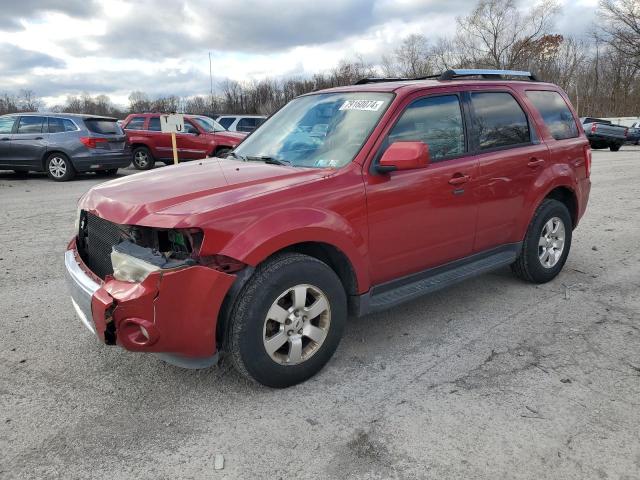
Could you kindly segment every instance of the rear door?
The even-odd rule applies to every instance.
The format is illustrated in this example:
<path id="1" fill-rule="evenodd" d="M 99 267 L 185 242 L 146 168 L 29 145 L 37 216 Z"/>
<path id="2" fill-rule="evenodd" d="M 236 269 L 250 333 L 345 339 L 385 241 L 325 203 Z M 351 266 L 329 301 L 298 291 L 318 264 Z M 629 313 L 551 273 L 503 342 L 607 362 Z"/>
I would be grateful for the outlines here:
<path id="1" fill-rule="evenodd" d="M 528 195 L 549 159 L 548 147 L 541 141 L 525 108 L 516 98 L 513 91 L 502 88 L 489 90 L 482 89 L 468 93 L 473 121 L 473 130 L 472 141 L 479 167 L 477 180 L 476 195 L 478 206 L 478 220 L 474 251 L 479 252 L 510 243 L 521 241 L 520 234 L 521 216 L 527 212 L 526 201 Z"/>
<path id="2" fill-rule="evenodd" d="M 0 116 L 0 166 L 7 167 L 17 166 L 16 158 L 15 160 L 11 147 L 12 143 L 11 139 L 17 118 L 16 116 Z"/>
<path id="3" fill-rule="evenodd" d="M 35 169 L 39 169 L 48 147 L 48 127 L 46 117 L 40 116 L 21 116 L 18 121 L 17 129 L 11 137 L 11 151 L 17 165 L 32 167 Z"/>

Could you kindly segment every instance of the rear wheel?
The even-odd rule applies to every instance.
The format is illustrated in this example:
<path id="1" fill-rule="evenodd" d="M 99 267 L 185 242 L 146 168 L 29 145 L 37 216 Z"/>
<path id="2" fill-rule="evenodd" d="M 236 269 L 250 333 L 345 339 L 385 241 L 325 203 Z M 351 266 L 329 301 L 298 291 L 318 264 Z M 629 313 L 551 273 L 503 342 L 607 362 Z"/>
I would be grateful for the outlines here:
<path id="1" fill-rule="evenodd" d="M 141 146 L 134 149 L 133 152 L 133 163 L 134 167 L 139 170 L 148 170 L 154 167 L 155 161 L 149 149 L 146 147 Z"/>
<path id="2" fill-rule="evenodd" d="M 66 155 L 59 153 L 54 153 L 48 157 L 45 163 L 48 176 L 55 181 L 67 181 L 72 179 L 75 175 L 75 170 L 72 164 Z"/>
<path id="3" fill-rule="evenodd" d="M 545 283 L 556 277 L 562 269 L 566 261 L 570 249 L 572 236 L 572 221 L 568 208 L 562 203 L 553 199 L 545 199 L 537 209 L 527 231 L 519 257 L 511 266 L 515 275 L 525 280 L 536 283 Z"/>
<path id="4" fill-rule="evenodd" d="M 347 315 L 346 295 L 339 278 L 331 268 L 315 258 L 295 253 L 278 255 L 261 265 L 244 288 L 232 312 L 229 324 L 225 333 L 225 346 L 237 370 L 246 377 L 268 386 L 282 388 L 302 382 L 320 371 L 336 350 L 342 335 Z"/>
<path id="5" fill-rule="evenodd" d="M 222 158 L 226 158 L 226 157 L 232 149 L 230 148 L 220 148 L 214 153 L 214 157 Z"/>
<path id="6" fill-rule="evenodd" d="M 621 145 L 610 145 L 610 151 L 615 152 L 619 151 L 621 147 Z"/>

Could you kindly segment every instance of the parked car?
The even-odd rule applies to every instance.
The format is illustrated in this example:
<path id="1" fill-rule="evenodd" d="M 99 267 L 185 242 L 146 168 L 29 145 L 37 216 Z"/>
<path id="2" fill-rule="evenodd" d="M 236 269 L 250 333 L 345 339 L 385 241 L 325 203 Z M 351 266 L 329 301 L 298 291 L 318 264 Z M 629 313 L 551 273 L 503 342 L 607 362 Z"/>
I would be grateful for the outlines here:
<path id="1" fill-rule="evenodd" d="M 627 138 L 627 142 L 629 142 L 635 145 L 636 145 L 640 144 L 640 122 L 636 122 L 632 124 L 632 126 L 628 128 Z"/>
<path id="2" fill-rule="evenodd" d="M 221 115 L 215 118 L 217 122 L 229 131 L 236 131 L 240 132 L 251 133 L 265 121 L 267 117 L 259 115 Z"/>
<path id="3" fill-rule="evenodd" d="M 131 162 L 131 152 L 124 133 L 116 123 L 116 119 L 91 115 L 46 113 L 20 113 L 0 116 L 0 169 L 9 169 L 18 172 L 46 172 L 50 178 L 56 181 L 66 181 L 72 179 L 77 172 L 93 171 L 100 175 L 116 175 L 118 168 L 127 167 Z"/>
<path id="4" fill-rule="evenodd" d="M 591 117 L 584 117 L 580 119 L 585 132 L 592 148 L 597 149 L 608 148 L 612 151 L 618 151 L 627 139 L 627 127 L 612 124 L 610 121 Z"/>
<path id="5" fill-rule="evenodd" d="M 237 132 L 228 132 L 216 122 L 208 117 L 203 116 L 185 115 L 185 131 L 176 135 L 178 156 L 181 161 L 206 158 L 208 156 L 224 156 L 234 148 L 245 138 L 246 134 Z M 168 164 L 173 162 L 173 152 L 171 140 L 171 134 L 161 132 L 159 113 L 146 113 L 144 114 L 131 114 L 124 121 L 123 125 L 133 151 L 133 164 L 136 169 L 145 170 L 153 168 L 157 160 Z"/>
<path id="6" fill-rule="evenodd" d="M 300 96 L 278 111 L 224 159 L 193 162 L 106 183 L 91 189 L 79 200 L 76 232 L 64 256 L 74 307 L 84 324 L 108 345 L 118 345 L 132 351 L 161 353 L 167 362 L 196 368 L 213 363 L 219 351 L 225 351 L 240 373 L 266 385 L 285 388 L 318 373 L 336 350 L 348 315 L 358 316 L 380 311 L 479 274 L 510 265 L 515 275 L 529 282 L 544 283 L 556 278 L 568 257 L 573 231 L 585 212 L 590 189 L 591 148 L 565 93 L 553 84 L 530 80 L 529 73 L 505 72 L 509 75 L 526 75 L 526 80 L 503 80 L 498 71 L 450 71 L 433 80 L 381 82 L 375 79 Z M 544 302 L 545 290 L 530 290 Z"/>

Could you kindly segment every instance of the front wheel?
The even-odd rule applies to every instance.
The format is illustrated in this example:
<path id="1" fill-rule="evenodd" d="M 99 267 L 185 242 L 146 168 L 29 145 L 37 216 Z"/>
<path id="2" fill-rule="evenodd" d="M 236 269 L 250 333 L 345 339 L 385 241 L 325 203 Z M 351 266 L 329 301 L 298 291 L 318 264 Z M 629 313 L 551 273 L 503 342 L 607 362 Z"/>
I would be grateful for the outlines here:
<path id="1" fill-rule="evenodd" d="M 141 146 L 134 149 L 133 152 L 133 165 L 135 169 L 142 170 L 148 170 L 152 168 L 155 164 L 155 160 L 152 155 L 149 149 Z"/>
<path id="2" fill-rule="evenodd" d="M 572 237 L 572 221 L 568 208 L 562 203 L 553 199 L 545 199 L 538 208 L 532 219 L 525 237 L 519 257 L 511 266 L 513 272 L 518 277 L 534 283 L 545 283 L 556 277 L 562 269 L 569 253 Z"/>
<path id="3" fill-rule="evenodd" d="M 341 339 L 347 315 L 346 295 L 340 280 L 334 271 L 324 263 L 312 257 L 295 253 L 277 255 L 260 266 L 244 288 L 232 312 L 229 324 L 225 333 L 225 347 L 236 369 L 245 376 L 269 387 L 283 388 L 302 382 L 320 371 L 334 353 Z"/>
<path id="4" fill-rule="evenodd" d="M 619 151 L 621 147 L 621 145 L 610 145 L 610 151 L 615 152 Z"/>

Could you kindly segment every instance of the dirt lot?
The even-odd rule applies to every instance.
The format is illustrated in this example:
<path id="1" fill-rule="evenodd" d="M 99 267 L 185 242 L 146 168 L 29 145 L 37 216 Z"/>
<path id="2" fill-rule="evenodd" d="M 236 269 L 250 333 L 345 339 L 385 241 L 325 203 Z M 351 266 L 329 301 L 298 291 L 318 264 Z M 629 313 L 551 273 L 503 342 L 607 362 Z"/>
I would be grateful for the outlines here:
<path id="1" fill-rule="evenodd" d="M 336 356 L 320 374 L 304 384 L 279 392 L 245 382 L 225 364 L 207 370 L 187 371 L 164 364 L 153 356 L 130 353 L 98 344 L 74 316 L 63 278 L 63 250 L 72 233 L 76 199 L 99 180 L 89 176 L 66 184 L 51 183 L 42 174 L 21 178 L 0 171 L 0 478 L 174 479 L 179 478 L 393 478 L 640 479 L 640 147 L 625 147 L 619 152 L 595 151 L 591 203 L 577 232 L 565 271 L 552 283 L 536 287 L 516 280 L 506 268 L 387 312 L 351 321 Z M 225 455 L 224 470 L 214 470 L 215 454 Z"/>

